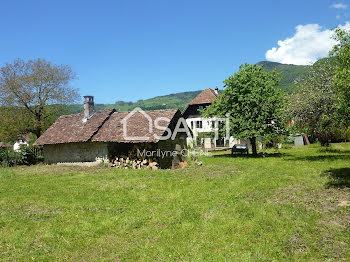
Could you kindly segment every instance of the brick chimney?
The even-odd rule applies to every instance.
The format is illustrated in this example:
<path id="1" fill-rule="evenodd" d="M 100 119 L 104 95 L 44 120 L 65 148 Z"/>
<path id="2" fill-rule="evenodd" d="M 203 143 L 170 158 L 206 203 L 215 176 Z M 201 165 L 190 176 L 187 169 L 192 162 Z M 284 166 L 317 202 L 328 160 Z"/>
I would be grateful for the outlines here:
<path id="1" fill-rule="evenodd" d="M 84 96 L 84 118 L 85 120 L 89 119 L 94 112 L 94 97 L 92 96 Z"/>
<path id="2" fill-rule="evenodd" d="M 215 91 L 214 91 L 216 95 L 219 95 L 219 90 L 217 86 L 215 87 Z"/>

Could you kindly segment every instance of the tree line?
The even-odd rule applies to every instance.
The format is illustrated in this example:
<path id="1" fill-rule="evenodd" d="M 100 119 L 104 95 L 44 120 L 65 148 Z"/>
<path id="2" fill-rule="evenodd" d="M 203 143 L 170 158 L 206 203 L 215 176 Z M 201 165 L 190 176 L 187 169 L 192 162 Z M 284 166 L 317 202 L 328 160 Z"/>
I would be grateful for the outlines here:
<path id="1" fill-rule="evenodd" d="M 320 141 L 322 145 L 327 145 L 331 142 L 350 139 L 350 32 L 337 28 L 333 36 L 337 43 L 330 52 L 330 57 L 322 59 L 315 63 L 303 80 L 298 83 L 297 91 L 292 95 L 283 94 L 276 87 L 280 80 L 276 71 L 266 72 L 262 66 L 245 64 L 241 66 L 238 72 L 224 80 L 225 87 L 224 91 L 216 101 L 204 111 L 204 116 L 209 117 L 219 116 L 223 117 L 228 114 L 230 121 L 230 132 L 233 137 L 250 139 L 253 154 L 257 154 L 256 143 L 258 138 L 262 139 L 279 141 L 279 137 L 298 132 L 307 134 L 314 140 Z"/>
<path id="2" fill-rule="evenodd" d="M 320 141 L 322 145 L 326 145 L 330 142 L 342 140 L 350 131 L 350 33 L 337 27 L 334 31 L 334 38 L 337 44 L 333 47 L 329 57 L 318 61 L 313 65 L 303 80 L 299 81 L 297 91 L 293 95 L 288 95 L 276 87 L 281 80 L 277 71 L 267 72 L 263 66 L 245 64 L 241 65 L 239 71 L 224 80 L 224 90 L 211 106 L 207 107 L 203 114 L 207 117 L 230 117 L 230 132 L 233 137 L 249 139 L 252 145 L 253 154 L 257 154 L 256 144 L 258 139 L 278 141 L 282 137 L 294 132 L 306 133 L 314 140 Z M 69 84 L 77 77 L 69 65 L 57 65 L 43 59 L 25 61 L 20 58 L 11 63 L 5 64 L 0 70 L 0 140 L 7 141 L 14 141 L 17 135 L 32 132 L 38 137 L 65 111 L 62 105 L 76 102 L 80 96 L 78 90 Z M 286 123 L 293 123 L 290 127 Z"/>

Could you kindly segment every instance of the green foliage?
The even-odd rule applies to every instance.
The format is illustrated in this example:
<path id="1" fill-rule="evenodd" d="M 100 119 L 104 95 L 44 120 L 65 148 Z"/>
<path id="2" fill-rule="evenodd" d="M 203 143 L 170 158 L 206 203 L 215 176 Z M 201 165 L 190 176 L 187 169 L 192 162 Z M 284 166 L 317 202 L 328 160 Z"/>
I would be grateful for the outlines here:
<path id="1" fill-rule="evenodd" d="M 215 132 L 199 132 L 197 136 L 196 143 L 197 141 L 197 145 L 201 145 L 201 142 L 203 138 L 214 138 L 215 136 Z"/>
<path id="2" fill-rule="evenodd" d="M 34 150 L 36 148 L 29 146 L 22 146 L 19 152 L 18 151 L 19 157 L 19 161 L 18 165 L 31 165 L 36 164 L 38 160 Z"/>
<path id="3" fill-rule="evenodd" d="M 15 141 L 19 135 L 28 133 L 33 125 L 32 118 L 27 112 L 24 108 L 16 107 L 0 107 L 0 141 L 4 141 L 11 142 Z"/>
<path id="4" fill-rule="evenodd" d="M 19 154 L 11 149 L 4 148 L 0 148 L 0 165 L 3 167 L 11 167 L 16 165 L 20 162 L 20 158 Z"/>
<path id="5" fill-rule="evenodd" d="M 280 149 L 280 145 L 285 143 L 287 139 L 287 137 L 286 135 L 272 134 L 266 134 L 262 139 L 262 141 L 264 148 L 272 148 L 276 150 L 274 151 L 278 151 Z"/>
<path id="6" fill-rule="evenodd" d="M 228 115 L 230 119 L 230 132 L 233 137 L 250 139 L 253 147 L 253 154 L 257 154 L 254 148 L 256 138 L 269 134 L 282 132 L 283 128 L 282 116 L 284 103 L 282 92 L 275 88 L 279 80 L 275 71 L 271 72 L 266 72 L 261 66 L 245 64 L 241 66 L 239 71 L 224 81 L 225 87 L 224 91 L 214 102 L 211 106 L 207 107 L 203 115 L 206 117 L 224 117 Z"/>
<path id="7" fill-rule="evenodd" d="M 335 72 L 334 83 L 336 88 L 337 96 L 339 103 L 337 108 L 337 112 L 339 116 L 339 119 L 344 126 L 348 126 L 350 123 L 350 62 L 350 32 L 345 30 L 338 27 L 335 29 L 335 33 L 334 38 L 337 42 L 333 49 L 331 53 L 336 59 L 337 64 Z"/>
<path id="8" fill-rule="evenodd" d="M 44 59 L 37 59 L 25 61 L 21 59 L 17 59 L 10 63 L 6 63 L 0 70 L 0 105 L 10 108 L 18 108 L 26 113 L 29 122 L 31 122 L 27 129 L 34 133 L 39 137 L 46 128 L 48 123 L 51 125 L 50 117 L 54 117 L 59 112 L 52 112 L 56 107 L 52 106 L 48 109 L 48 105 L 71 103 L 75 101 L 79 96 L 78 91 L 70 87 L 70 81 L 74 79 L 76 75 L 68 65 L 56 65 Z"/>
<path id="9" fill-rule="evenodd" d="M 345 132 L 344 137 L 344 139 L 348 142 L 350 142 L 350 125 Z"/>
<path id="10" fill-rule="evenodd" d="M 326 145 L 331 141 L 338 141 L 341 137 L 342 129 L 339 124 L 339 119 L 336 114 L 338 102 L 336 90 L 333 83 L 336 65 L 336 61 L 331 58 L 326 58 L 320 60 L 313 65 L 308 76 L 300 84 L 298 93 L 289 97 L 289 101 L 288 112 L 289 118 L 294 120 L 296 126 L 299 132 L 304 132 L 309 134 L 314 139 L 318 139 L 322 145 Z"/>
<path id="11" fill-rule="evenodd" d="M 13 142 L 17 140 L 18 136 L 30 133 L 32 137 L 31 138 L 31 142 L 35 141 L 37 137 L 33 132 L 37 131 L 36 130 L 36 123 L 34 116 L 27 111 L 24 107 L 4 106 L 0 106 L 0 141 L 4 141 Z M 56 121 L 58 117 L 64 114 L 69 114 L 69 112 L 63 108 L 64 106 L 51 105 L 46 107 L 43 116 L 44 116 L 41 122 L 41 125 L 44 131 L 49 127 Z"/>
<path id="12" fill-rule="evenodd" d="M 283 64 L 275 62 L 263 61 L 256 64 L 264 67 L 262 68 L 268 72 L 271 72 L 275 70 L 278 74 L 280 78 L 280 80 L 278 84 L 277 83 L 277 88 L 278 88 L 284 91 L 289 94 L 293 93 L 296 91 L 298 83 L 304 79 L 308 73 L 310 69 L 310 66 L 296 65 Z"/>
<path id="13" fill-rule="evenodd" d="M 42 156 L 37 152 L 39 151 L 37 147 L 31 146 L 21 146 L 21 150 L 17 152 L 12 149 L 8 149 L 0 148 L 0 165 L 6 167 L 12 167 L 18 165 L 33 165 L 38 163 L 42 161 Z"/>

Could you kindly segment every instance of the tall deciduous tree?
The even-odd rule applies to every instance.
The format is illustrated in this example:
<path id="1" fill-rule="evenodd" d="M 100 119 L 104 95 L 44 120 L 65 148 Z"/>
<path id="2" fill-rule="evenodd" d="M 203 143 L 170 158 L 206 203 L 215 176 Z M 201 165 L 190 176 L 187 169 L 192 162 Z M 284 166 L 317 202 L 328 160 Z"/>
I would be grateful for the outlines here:
<path id="1" fill-rule="evenodd" d="M 268 134 L 279 132 L 283 126 L 283 121 L 281 121 L 283 113 L 283 96 L 280 90 L 276 89 L 279 80 L 276 72 L 266 72 L 261 66 L 245 64 L 240 66 L 240 71 L 224 80 L 225 88 L 222 94 L 216 99 L 212 105 L 205 109 L 204 116 L 210 117 L 217 116 L 224 117 L 228 114 L 230 118 L 230 132 L 233 137 L 249 139 L 252 145 L 253 154 L 257 154 L 256 141 L 258 137 L 262 137 Z"/>
<path id="2" fill-rule="evenodd" d="M 297 128 L 307 132 L 313 137 L 318 139 L 322 145 L 328 145 L 329 141 L 338 139 L 341 135 L 341 130 L 339 127 L 339 121 L 336 113 L 338 104 L 337 93 L 334 84 L 334 78 L 336 66 L 336 61 L 331 58 L 325 58 L 316 62 L 312 67 L 309 74 L 300 85 L 299 92 L 289 97 L 290 101 L 288 108 L 288 113 L 291 119 L 293 119 Z"/>
<path id="3" fill-rule="evenodd" d="M 335 56 L 337 63 L 334 80 L 334 84 L 336 88 L 337 96 L 339 101 L 338 112 L 340 116 L 340 121 L 346 126 L 350 126 L 350 32 L 338 27 L 335 30 L 334 38 L 337 42 L 332 51 L 331 50 L 331 55 Z"/>
<path id="4" fill-rule="evenodd" d="M 5 64 L 0 70 L 0 105 L 8 107 L 19 107 L 25 109 L 28 115 L 32 117 L 34 123 L 31 131 L 39 137 L 45 128 L 46 122 L 51 116 L 50 112 L 54 107 L 48 109 L 48 105 L 72 103 L 79 97 L 78 91 L 70 86 L 71 80 L 75 79 L 76 75 L 68 65 L 56 65 L 43 59 L 38 59 L 26 61 L 18 59 L 11 63 Z"/>

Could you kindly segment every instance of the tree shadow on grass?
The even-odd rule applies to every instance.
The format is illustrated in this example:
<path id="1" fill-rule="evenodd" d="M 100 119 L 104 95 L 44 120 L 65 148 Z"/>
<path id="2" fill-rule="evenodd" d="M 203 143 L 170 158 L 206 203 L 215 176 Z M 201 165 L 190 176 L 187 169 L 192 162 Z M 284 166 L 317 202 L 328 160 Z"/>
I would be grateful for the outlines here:
<path id="1" fill-rule="evenodd" d="M 338 168 L 336 169 L 331 169 L 321 174 L 321 176 L 326 176 L 330 179 L 329 180 L 326 185 L 327 188 L 335 187 L 336 188 L 344 188 L 346 187 L 350 188 L 350 168 Z"/>
<path id="2" fill-rule="evenodd" d="M 343 160 L 349 160 L 350 162 L 350 154 L 338 154 L 336 155 L 322 155 L 310 156 L 294 157 L 287 160 L 300 161 L 321 161 L 328 160 L 326 161 Z"/>
<path id="3" fill-rule="evenodd" d="M 330 148 L 324 147 L 326 148 L 321 148 L 317 151 L 321 153 L 326 153 L 341 154 L 350 154 L 350 150 L 339 149 L 335 148 Z"/>
<path id="4" fill-rule="evenodd" d="M 229 153 L 225 154 L 214 155 L 211 157 L 218 158 L 228 158 L 226 157 L 234 158 L 278 158 L 290 156 L 290 154 L 282 153 L 277 153 L 261 154 L 256 155 L 248 154 L 230 154 Z"/>

